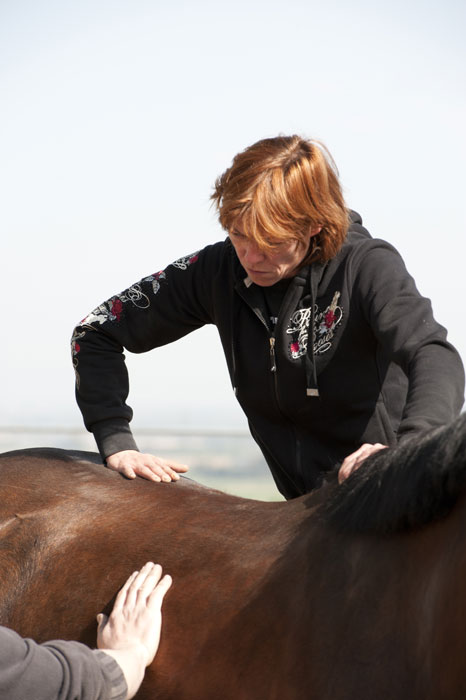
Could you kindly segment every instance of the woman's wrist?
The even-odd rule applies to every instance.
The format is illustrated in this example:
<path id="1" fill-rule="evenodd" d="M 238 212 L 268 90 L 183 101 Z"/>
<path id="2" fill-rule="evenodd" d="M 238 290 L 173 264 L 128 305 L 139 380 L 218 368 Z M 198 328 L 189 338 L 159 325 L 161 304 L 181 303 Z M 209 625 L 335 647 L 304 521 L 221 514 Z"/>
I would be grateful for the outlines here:
<path id="1" fill-rule="evenodd" d="M 140 686 L 143 679 L 148 658 L 148 652 L 146 648 L 143 644 L 136 644 L 130 647 L 121 649 L 100 649 L 100 651 L 106 654 L 114 659 L 120 668 L 125 678 L 127 686 L 127 700 L 134 697 Z"/>
<path id="2" fill-rule="evenodd" d="M 127 450 L 132 450 L 139 451 L 133 435 L 128 421 L 124 419 L 111 419 L 99 422 L 93 425 L 92 429 L 100 454 L 104 460 L 109 456 L 116 453 Z"/>

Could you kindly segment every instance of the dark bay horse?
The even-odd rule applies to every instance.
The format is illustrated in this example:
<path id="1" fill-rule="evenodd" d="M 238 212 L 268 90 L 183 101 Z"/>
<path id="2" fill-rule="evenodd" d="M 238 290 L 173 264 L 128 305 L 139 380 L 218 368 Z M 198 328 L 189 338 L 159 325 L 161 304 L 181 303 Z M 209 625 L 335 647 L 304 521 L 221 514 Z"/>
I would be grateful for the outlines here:
<path id="1" fill-rule="evenodd" d="M 92 646 L 95 642 L 95 613 L 109 609 L 114 596 L 130 572 L 148 560 L 159 561 L 175 581 L 165 601 L 161 647 L 137 698 L 164 700 L 465 700 L 466 688 L 466 417 L 429 435 L 374 455 L 341 486 L 331 482 L 318 492 L 289 502 L 265 503 L 226 495 L 184 479 L 172 484 L 156 484 L 140 479 L 129 481 L 102 466 L 97 455 L 42 448 L 7 453 L 0 457 L 0 622 L 39 641 L 55 638 L 77 639 Z"/>

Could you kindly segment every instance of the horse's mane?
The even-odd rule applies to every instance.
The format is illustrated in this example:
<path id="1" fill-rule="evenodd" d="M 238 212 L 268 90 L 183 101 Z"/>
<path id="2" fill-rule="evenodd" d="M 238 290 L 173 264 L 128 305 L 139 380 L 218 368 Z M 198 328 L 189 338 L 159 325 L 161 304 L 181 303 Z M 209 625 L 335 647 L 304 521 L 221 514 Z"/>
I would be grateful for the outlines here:
<path id="1" fill-rule="evenodd" d="M 321 489 L 319 515 L 326 522 L 344 531 L 366 533 L 387 534 L 415 528 L 442 517 L 448 513 L 466 486 L 466 413 L 449 425 L 436 429 L 421 437 L 414 437 L 393 448 L 383 450 L 370 457 L 341 486 L 335 483 Z"/>

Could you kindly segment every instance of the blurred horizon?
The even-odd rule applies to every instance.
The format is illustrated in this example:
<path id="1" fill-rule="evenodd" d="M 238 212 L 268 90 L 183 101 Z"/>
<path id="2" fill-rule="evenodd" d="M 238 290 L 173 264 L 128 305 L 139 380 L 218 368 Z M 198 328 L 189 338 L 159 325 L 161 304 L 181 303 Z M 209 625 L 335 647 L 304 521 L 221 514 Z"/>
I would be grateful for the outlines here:
<path id="1" fill-rule="evenodd" d="M 140 429 L 138 433 L 138 441 L 141 451 L 161 455 L 168 455 L 173 459 L 189 466 L 189 470 L 185 476 L 211 488 L 218 489 L 235 496 L 271 501 L 284 500 L 276 488 L 271 474 L 259 449 L 246 430 L 162 430 Z M 15 428 L 0 426 L 0 453 L 15 450 L 42 447 L 51 447 L 68 450 L 77 450 L 96 453 L 97 449 L 92 434 L 78 428 L 24 426 Z"/>

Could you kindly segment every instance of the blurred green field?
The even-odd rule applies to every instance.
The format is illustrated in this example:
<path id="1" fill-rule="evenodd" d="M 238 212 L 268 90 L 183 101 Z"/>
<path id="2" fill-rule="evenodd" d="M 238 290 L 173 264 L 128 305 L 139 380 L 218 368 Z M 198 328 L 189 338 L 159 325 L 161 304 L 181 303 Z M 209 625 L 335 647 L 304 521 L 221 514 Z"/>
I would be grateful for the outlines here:
<path id="1" fill-rule="evenodd" d="M 189 465 L 187 476 L 202 484 L 237 496 L 267 501 L 284 500 L 276 488 L 272 477 L 260 451 L 247 431 L 216 431 L 175 429 L 167 431 L 143 429 L 134 430 L 140 450 Z M 95 452 L 96 448 L 93 437 L 82 428 L 16 426 L 8 428 L 0 426 L 0 452 L 41 446 L 83 450 Z"/>
<path id="2" fill-rule="evenodd" d="M 190 477 L 202 484 L 229 494 L 252 499 L 267 501 L 275 501 L 284 500 L 276 488 L 271 475 L 267 477 L 255 477 L 254 475 L 235 478 L 234 476 L 228 475 L 209 475 L 204 473 L 198 477 L 195 476 L 195 470 L 191 470 Z"/>

